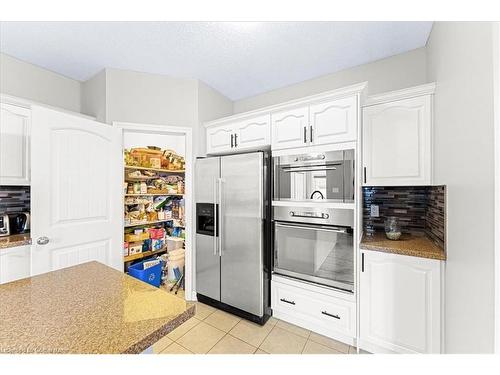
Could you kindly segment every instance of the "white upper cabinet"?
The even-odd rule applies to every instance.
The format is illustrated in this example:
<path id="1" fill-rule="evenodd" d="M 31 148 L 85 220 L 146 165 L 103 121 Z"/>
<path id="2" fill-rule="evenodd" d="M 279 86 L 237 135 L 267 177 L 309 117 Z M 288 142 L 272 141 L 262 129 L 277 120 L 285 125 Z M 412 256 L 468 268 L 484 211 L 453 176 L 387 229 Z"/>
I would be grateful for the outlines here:
<path id="1" fill-rule="evenodd" d="M 242 119 L 237 119 L 233 121 L 224 121 L 224 123 L 219 125 L 215 124 L 211 124 L 207 129 L 207 154 L 213 154 L 231 152 L 270 145 L 270 114 L 266 114 Z"/>
<path id="2" fill-rule="evenodd" d="M 271 114 L 272 144 L 272 149 L 281 149 L 305 146 L 309 144 L 309 107 L 307 106 L 274 113 Z"/>
<path id="3" fill-rule="evenodd" d="M 432 103 L 433 95 L 429 94 L 393 100 L 389 99 L 378 104 L 366 106 L 363 110 L 363 149 L 364 185 L 371 186 L 426 185 L 432 184 L 432 170 L 431 160 L 432 150 Z"/>
<path id="4" fill-rule="evenodd" d="M 0 103 L 0 185 L 30 185 L 30 121 L 31 113 L 30 109 L 4 103 Z"/>
<path id="5" fill-rule="evenodd" d="M 357 120 L 358 114 L 357 96 L 352 96 L 347 98 L 311 105 L 309 110 L 310 124 L 312 132 L 309 135 L 311 143 L 317 145 L 354 141 L 357 139 Z"/>
<path id="6" fill-rule="evenodd" d="M 206 123 L 206 138 L 207 154 L 217 154 L 269 146 L 274 150 L 279 150 L 354 141 L 358 139 L 360 99 L 367 83 L 362 83 L 263 108 L 259 110 L 233 116 Z"/>
<path id="7" fill-rule="evenodd" d="M 270 145 L 270 114 L 264 115 L 236 122 L 235 125 L 235 133 L 234 146 L 238 149 L 247 148 L 251 148 Z"/>
<path id="8" fill-rule="evenodd" d="M 441 353 L 441 261 L 365 250 L 362 250 L 362 268 L 360 274 L 360 322 L 359 331 L 361 348 L 368 351 L 378 353 L 382 352 L 413 353 Z"/>
<path id="9" fill-rule="evenodd" d="M 226 124 L 207 128 L 206 139 L 207 154 L 211 154 L 215 153 L 226 152 L 232 149 L 234 144 L 234 124 Z"/>

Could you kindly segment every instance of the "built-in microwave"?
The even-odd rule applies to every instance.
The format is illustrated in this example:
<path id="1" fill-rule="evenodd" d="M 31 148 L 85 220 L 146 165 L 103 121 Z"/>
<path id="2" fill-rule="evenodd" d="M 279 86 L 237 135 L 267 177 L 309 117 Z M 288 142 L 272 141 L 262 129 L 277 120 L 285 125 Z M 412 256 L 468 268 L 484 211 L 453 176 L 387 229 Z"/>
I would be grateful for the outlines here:
<path id="1" fill-rule="evenodd" d="M 355 180 L 354 165 L 354 149 L 345 150 L 282 156 L 273 157 L 274 179 L 274 201 L 303 201 L 322 200 L 328 202 L 354 202 L 354 184 Z"/>

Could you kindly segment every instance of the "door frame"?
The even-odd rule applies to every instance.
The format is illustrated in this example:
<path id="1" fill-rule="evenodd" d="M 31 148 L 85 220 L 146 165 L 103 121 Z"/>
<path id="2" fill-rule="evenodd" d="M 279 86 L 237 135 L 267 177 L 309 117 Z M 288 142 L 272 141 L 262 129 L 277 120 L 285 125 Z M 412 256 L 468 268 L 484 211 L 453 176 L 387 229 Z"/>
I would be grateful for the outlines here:
<path id="1" fill-rule="evenodd" d="M 194 200 L 193 179 L 194 163 L 193 140 L 192 138 L 193 132 L 192 128 L 187 127 L 124 122 L 113 122 L 112 125 L 122 130 L 122 151 L 123 149 L 123 133 L 127 131 L 134 132 L 158 134 L 167 135 L 172 133 L 185 136 L 185 194 L 184 198 L 185 208 L 185 230 L 186 234 L 185 241 L 185 300 L 196 300 L 194 271 L 195 262 L 194 262 L 193 221 L 194 208 L 193 204 Z M 121 170 L 123 180 L 124 178 L 124 162 L 122 157 Z M 122 214 L 122 227 L 124 224 L 124 219 Z"/>

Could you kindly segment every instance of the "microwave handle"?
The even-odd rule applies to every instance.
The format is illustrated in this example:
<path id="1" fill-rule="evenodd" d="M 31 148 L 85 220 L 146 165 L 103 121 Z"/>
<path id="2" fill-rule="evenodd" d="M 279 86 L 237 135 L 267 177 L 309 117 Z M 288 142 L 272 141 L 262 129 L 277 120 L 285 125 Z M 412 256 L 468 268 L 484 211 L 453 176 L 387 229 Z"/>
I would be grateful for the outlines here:
<path id="1" fill-rule="evenodd" d="M 349 234 L 348 233 L 347 229 L 339 228 L 338 227 L 326 228 L 323 226 L 314 225 L 300 224 L 296 225 L 290 224 L 284 224 L 276 222 L 275 223 L 276 227 L 280 227 L 284 228 L 295 229 L 299 228 L 300 229 L 309 229 L 317 231 L 328 232 L 333 232 L 338 233 Z"/>

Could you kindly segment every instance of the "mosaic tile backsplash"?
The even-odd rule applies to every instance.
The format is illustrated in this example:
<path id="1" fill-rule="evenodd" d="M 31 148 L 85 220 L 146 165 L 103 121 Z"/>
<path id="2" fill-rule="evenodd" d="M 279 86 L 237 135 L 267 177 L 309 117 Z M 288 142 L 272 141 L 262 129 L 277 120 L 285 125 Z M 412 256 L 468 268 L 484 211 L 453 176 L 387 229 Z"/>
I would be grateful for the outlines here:
<path id="1" fill-rule="evenodd" d="M 365 233 L 369 234 L 378 231 L 384 231 L 384 226 L 385 218 L 389 216 L 398 216 L 401 227 L 403 233 L 412 234 L 426 234 L 435 242 L 439 245 L 444 248 L 445 236 L 445 202 L 446 186 L 421 186 L 409 187 L 406 186 L 402 187 L 363 187 L 363 224 Z M 379 206 L 379 217 L 370 217 L 370 206 L 373 204 Z"/>
<path id="2" fill-rule="evenodd" d="M 0 186 L 0 214 L 11 212 L 30 211 L 30 186 Z"/>

